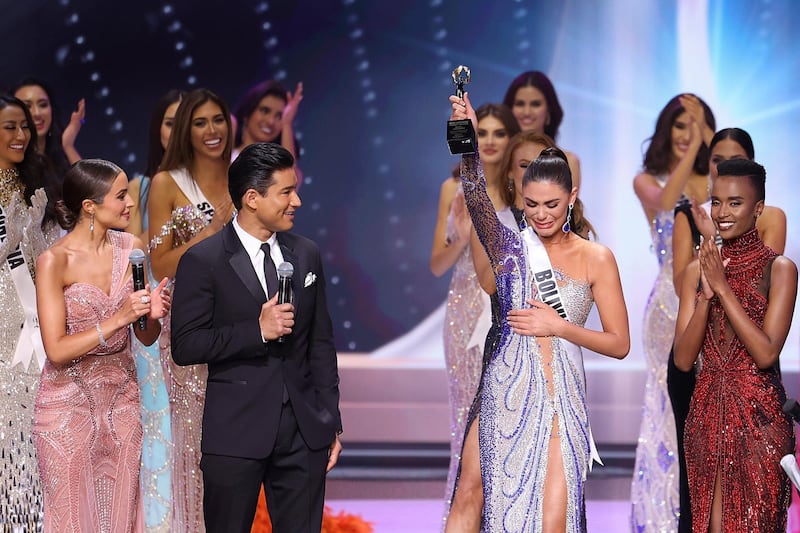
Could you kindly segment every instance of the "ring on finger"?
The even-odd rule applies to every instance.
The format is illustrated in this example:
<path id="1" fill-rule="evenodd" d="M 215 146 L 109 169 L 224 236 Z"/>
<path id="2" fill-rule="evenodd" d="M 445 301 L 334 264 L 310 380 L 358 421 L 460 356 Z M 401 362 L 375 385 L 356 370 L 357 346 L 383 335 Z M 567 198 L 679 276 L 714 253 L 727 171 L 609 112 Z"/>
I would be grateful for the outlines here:
<path id="1" fill-rule="evenodd" d="M 146 295 L 142 295 L 144 296 L 141 296 L 141 302 L 142 304 L 146 304 L 150 302 L 150 296 Z"/>

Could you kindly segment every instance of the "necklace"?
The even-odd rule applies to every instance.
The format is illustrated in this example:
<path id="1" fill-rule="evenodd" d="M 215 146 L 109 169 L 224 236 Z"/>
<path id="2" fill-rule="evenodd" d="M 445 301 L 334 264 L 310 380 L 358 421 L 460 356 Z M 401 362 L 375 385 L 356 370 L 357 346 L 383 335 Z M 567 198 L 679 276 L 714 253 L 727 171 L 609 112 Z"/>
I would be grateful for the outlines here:
<path id="1" fill-rule="evenodd" d="M 6 207 L 10 204 L 11 198 L 14 192 L 19 192 L 21 200 L 24 192 L 24 188 L 19 177 L 19 171 L 15 168 L 10 168 L 6 169 L 0 169 L 0 204 Z"/>

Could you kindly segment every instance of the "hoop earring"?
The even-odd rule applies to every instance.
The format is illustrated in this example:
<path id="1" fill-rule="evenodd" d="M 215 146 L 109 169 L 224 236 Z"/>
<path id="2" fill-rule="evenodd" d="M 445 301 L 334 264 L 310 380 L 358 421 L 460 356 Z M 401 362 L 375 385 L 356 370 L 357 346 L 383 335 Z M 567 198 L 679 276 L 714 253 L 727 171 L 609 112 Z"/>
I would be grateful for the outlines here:
<path id="1" fill-rule="evenodd" d="M 571 221 L 574 204 L 569 204 L 568 209 L 568 211 L 566 221 L 562 226 L 562 232 L 566 234 L 570 232 L 571 230 L 570 221 Z"/>
<path id="2" fill-rule="evenodd" d="M 92 235 L 93 237 L 94 227 L 94 213 L 91 213 L 90 225 L 89 226 L 90 232 Z"/>

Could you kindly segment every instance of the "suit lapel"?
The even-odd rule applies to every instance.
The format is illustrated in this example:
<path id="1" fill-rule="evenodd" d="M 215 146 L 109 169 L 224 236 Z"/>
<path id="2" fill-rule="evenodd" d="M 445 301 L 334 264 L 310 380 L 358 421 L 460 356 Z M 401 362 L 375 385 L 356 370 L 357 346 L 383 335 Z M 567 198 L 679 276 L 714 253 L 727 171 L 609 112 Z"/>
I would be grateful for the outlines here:
<path id="1" fill-rule="evenodd" d="M 277 239 L 280 245 L 284 260 L 292 264 L 294 270 L 292 278 L 292 289 L 296 299 L 298 291 L 302 286 L 298 280 L 301 279 L 302 273 L 300 271 L 301 265 L 299 265 L 298 258 L 294 251 L 294 243 L 291 238 L 291 234 L 282 233 L 278 232 L 277 235 Z M 295 301 L 295 307 L 297 307 L 297 303 Z"/>
<path id="2" fill-rule="evenodd" d="M 229 263 L 240 279 L 258 303 L 262 303 L 267 300 L 266 295 L 257 277 L 250 259 L 235 231 L 232 224 L 227 224 L 224 229 L 225 233 L 224 238 L 226 249 L 230 255 L 229 259 Z"/>

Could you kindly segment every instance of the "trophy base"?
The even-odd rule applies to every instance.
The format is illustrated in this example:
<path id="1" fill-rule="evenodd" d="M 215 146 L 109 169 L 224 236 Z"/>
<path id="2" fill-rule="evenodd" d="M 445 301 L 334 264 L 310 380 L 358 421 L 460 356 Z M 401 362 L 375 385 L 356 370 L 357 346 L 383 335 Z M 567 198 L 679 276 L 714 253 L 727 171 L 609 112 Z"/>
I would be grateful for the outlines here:
<path id="1" fill-rule="evenodd" d="M 462 120 L 450 120 L 447 124 L 447 141 L 450 153 L 454 155 L 469 154 L 477 152 L 477 146 L 474 129 L 470 120 L 464 119 Z"/>

